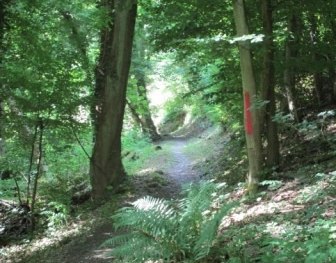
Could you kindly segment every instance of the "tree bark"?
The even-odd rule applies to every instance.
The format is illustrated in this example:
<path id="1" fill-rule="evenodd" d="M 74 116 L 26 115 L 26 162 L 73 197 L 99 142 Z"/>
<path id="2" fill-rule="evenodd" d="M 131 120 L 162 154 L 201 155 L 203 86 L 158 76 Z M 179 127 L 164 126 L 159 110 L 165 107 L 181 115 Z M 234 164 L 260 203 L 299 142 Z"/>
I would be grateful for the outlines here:
<path id="1" fill-rule="evenodd" d="M 0 42 L 2 45 L 2 42 L 5 32 L 7 29 L 8 24 L 7 23 L 7 14 L 6 10 L 11 0 L 1 0 L 0 3 Z"/>
<path id="2" fill-rule="evenodd" d="M 153 121 L 148 98 L 147 93 L 147 86 L 145 74 L 145 70 L 148 66 L 149 63 L 146 54 L 145 50 L 146 50 L 145 40 L 143 36 L 144 34 L 143 25 L 138 26 L 140 34 L 137 34 L 135 41 L 135 45 L 133 65 L 133 71 L 137 82 L 136 87 L 136 101 L 132 101 L 132 99 L 130 96 L 130 102 L 133 106 L 133 107 L 137 112 L 141 119 L 141 128 L 144 133 L 149 136 L 152 141 L 158 141 L 161 137 L 158 133 L 155 125 Z"/>
<path id="3" fill-rule="evenodd" d="M 149 135 L 149 136 L 152 141 L 156 141 L 160 139 L 161 137 L 158 133 L 155 125 L 153 121 L 149 105 L 149 101 L 147 96 L 146 83 L 144 79 L 144 76 L 138 76 L 138 80 L 137 89 L 140 100 L 141 98 L 142 117 L 141 115 L 142 123 L 142 129 L 145 134 Z"/>
<path id="4" fill-rule="evenodd" d="M 285 59 L 284 82 L 284 86 L 286 91 L 286 95 L 288 104 L 288 108 L 290 112 L 293 116 L 296 122 L 300 122 L 300 117 L 298 113 L 298 109 L 296 97 L 295 86 L 295 76 L 293 64 L 293 58 L 295 58 L 296 54 L 294 50 L 296 33 L 298 24 L 297 17 L 293 14 L 290 18 L 288 23 L 288 27 L 289 35 L 287 38 L 285 46 Z"/>
<path id="5" fill-rule="evenodd" d="M 141 118 L 137 112 L 134 105 L 131 104 L 129 100 L 126 100 L 126 103 L 128 107 L 134 122 L 138 125 L 140 129 L 143 129 L 144 124 Z"/>
<path id="6" fill-rule="evenodd" d="M 137 93 L 137 101 L 133 102 L 131 96 L 126 102 L 131 114 L 134 121 L 140 128 L 143 134 L 147 135 L 153 142 L 161 139 L 161 137 L 158 133 L 155 125 L 152 118 L 151 113 L 149 106 L 149 103 L 145 89 L 143 94 L 142 92 L 142 88 L 137 85 L 136 89 Z"/>
<path id="7" fill-rule="evenodd" d="M 313 14 L 309 17 L 310 27 L 310 38 L 312 50 L 312 61 L 315 65 L 318 64 L 321 57 L 315 49 L 316 49 L 318 38 L 317 23 L 316 18 Z M 316 98 L 319 107 L 320 105 L 321 107 L 323 100 L 323 78 L 322 71 L 318 70 L 315 70 L 313 74 L 314 82 L 314 86 Z"/>
<path id="8" fill-rule="evenodd" d="M 276 112 L 275 87 L 274 64 L 274 56 L 273 33 L 273 22 L 272 13 L 271 0 L 262 0 L 261 3 L 262 11 L 263 29 L 265 37 L 264 42 L 263 74 L 262 77 L 262 86 L 261 88 L 262 92 L 263 100 L 268 100 L 268 104 L 266 106 L 265 116 L 267 145 L 266 152 L 266 165 L 270 168 L 278 166 L 280 161 L 279 144 L 278 131 L 277 127 L 277 123 L 272 120 Z M 261 121 L 263 124 L 264 120 L 262 117 Z"/>
<path id="9" fill-rule="evenodd" d="M 249 164 L 249 169 L 247 178 L 248 188 L 248 193 L 253 194 L 257 191 L 260 173 L 262 169 L 262 151 L 259 119 L 258 121 L 259 114 L 257 110 L 253 105 L 255 105 L 255 100 L 257 95 L 256 90 L 256 83 L 252 65 L 252 60 L 249 42 L 247 41 L 240 41 L 239 45 L 240 55 L 240 63 L 242 79 L 244 102 L 244 111 L 245 133 L 247 145 L 247 149 Z M 233 0 L 234 19 L 238 36 L 248 35 L 249 33 L 245 12 L 244 1 L 242 0 Z"/>
<path id="10" fill-rule="evenodd" d="M 32 223 L 32 230 L 35 230 L 36 222 L 36 218 L 34 217 L 36 201 L 38 189 L 38 181 L 42 174 L 42 166 L 43 160 L 42 162 L 43 156 L 43 143 L 44 129 L 44 125 L 43 120 L 39 120 L 39 125 L 38 123 L 39 129 L 38 148 L 38 155 L 36 167 L 36 173 L 34 177 L 32 193 L 31 202 Z"/>
<path id="11" fill-rule="evenodd" d="M 8 28 L 7 18 L 7 14 L 6 10 L 11 0 L 1 0 L 0 3 L 0 55 L 0 66 L 3 62 L 2 59 L 2 55 L 4 50 L 4 46 L 3 42 L 5 33 Z M 4 154 L 4 149 L 5 145 L 4 141 L 3 128 L 3 102 L 4 98 L 0 97 L 0 156 Z M 2 88 L 3 84 L 4 83 L 0 83 L 0 87 Z"/>
<path id="12" fill-rule="evenodd" d="M 333 102 L 336 103 L 336 69 L 334 64 L 331 65 L 329 69 L 329 77 L 331 84 L 333 98 Z M 330 22 L 330 26 L 333 38 L 336 40 L 336 21 L 331 20 Z"/>
<path id="13" fill-rule="evenodd" d="M 110 24 L 102 31 L 100 57 L 96 72 L 96 110 L 97 120 L 95 142 L 91 161 L 90 172 L 93 194 L 93 198 L 99 198 L 103 196 L 107 186 L 111 185 L 116 188 L 125 177 L 125 174 L 121 158 L 121 136 L 123 121 L 126 99 L 126 93 L 132 50 L 135 21 L 136 17 L 137 5 L 136 0 L 107 0 L 102 2 L 111 14 L 112 20 Z"/>

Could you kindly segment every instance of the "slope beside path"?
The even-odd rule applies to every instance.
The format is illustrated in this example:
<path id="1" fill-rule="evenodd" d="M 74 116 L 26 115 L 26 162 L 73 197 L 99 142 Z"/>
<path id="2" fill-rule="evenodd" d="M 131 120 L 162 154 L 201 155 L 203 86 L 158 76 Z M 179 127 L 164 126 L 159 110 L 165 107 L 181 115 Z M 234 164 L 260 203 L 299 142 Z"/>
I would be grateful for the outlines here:
<path id="1" fill-rule="evenodd" d="M 174 198 L 178 197 L 181 190 L 181 185 L 193 182 L 198 181 L 200 177 L 200 173 L 195 170 L 193 163 L 195 160 L 184 150 L 188 147 L 189 138 L 170 138 L 159 143 L 163 150 L 159 157 L 148 161 L 145 170 L 154 171 L 159 171 L 165 181 L 163 184 L 154 186 L 150 191 L 142 185 L 145 177 L 141 176 L 137 176 L 133 183 L 135 194 L 129 199 L 133 200 L 146 195 L 151 195 L 155 197 L 166 198 Z M 7 263 L 17 262 L 26 263 L 86 263 L 96 263 L 113 262 L 113 258 L 107 253 L 111 250 L 101 248 L 101 244 L 107 239 L 113 235 L 113 228 L 110 219 L 106 219 L 104 223 L 101 223 L 97 226 L 93 226 L 92 230 L 87 234 L 67 238 L 63 245 L 58 245 L 58 247 L 48 247 L 41 253 L 35 253 L 33 257 L 17 261 L 13 260 L 4 261 Z"/>
<path id="2" fill-rule="evenodd" d="M 169 198 L 175 198 L 179 193 L 182 185 L 197 181 L 199 180 L 199 174 L 193 168 L 193 159 L 186 154 L 184 150 L 187 146 L 189 140 L 182 138 L 173 139 L 173 138 L 165 142 L 161 143 L 161 147 L 169 149 L 165 157 L 166 163 L 161 163 L 157 160 L 152 160 L 153 163 L 156 163 L 156 169 L 162 169 L 168 183 L 159 189 L 160 193 L 160 197 Z M 50 261 L 50 263 L 86 263 L 84 262 L 93 263 L 113 262 L 113 259 L 108 255 L 109 250 L 100 248 L 100 245 L 109 237 L 113 234 L 112 223 L 106 223 L 94 231 L 85 241 L 86 242 L 75 243 L 66 249 L 66 253 L 61 253 L 64 255 L 59 255 L 58 261 Z M 141 194 L 145 195 L 149 193 L 144 192 Z"/>

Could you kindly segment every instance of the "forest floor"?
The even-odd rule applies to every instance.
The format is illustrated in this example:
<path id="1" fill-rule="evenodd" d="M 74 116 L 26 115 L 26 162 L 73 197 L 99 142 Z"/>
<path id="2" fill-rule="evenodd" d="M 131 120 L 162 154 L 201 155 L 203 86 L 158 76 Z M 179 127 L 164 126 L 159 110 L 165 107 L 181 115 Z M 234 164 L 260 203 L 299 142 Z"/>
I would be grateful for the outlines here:
<path id="1" fill-rule="evenodd" d="M 139 198 L 148 195 L 168 199 L 174 199 L 179 197 L 183 186 L 189 183 L 199 181 L 203 172 L 200 168 L 202 162 L 208 162 L 208 158 L 214 158 L 214 155 L 220 154 L 220 148 L 214 139 L 212 145 L 209 151 L 205 152 L 200 149 L 193 149 L 195 141 L 205 140 L 210 141 L 212 137 L 215 138 L 221 131 L 217 128 L 213 127 L 197 135 L 198 137 L 183 136 L 169 137 L 157 143 L 156 148 L 155 158 L 151 158 L 145 161 L 139 171 L 131 177 L 129 184 L 125 187 L 125 191 L 122 196 L 118 206 L 134 201 Z M 7 251 L 8 255 L 2 262 L 7 263 L 21 262 L 22 263 L 83 263 L 85 262 L 96 263 L 110 262 L 114 260 L 109 256 L 108 249 L 101 248 L 102 243 L 114 234 L 111 220 L 110 219 L 112 213 L 116 208 L 115 204 L 106 205 L 106 203 L 90 215 L 87 215 L 85 219 L 77 220 L 69 225 L 68 229 L 64 229 L 62 234 L 58 231 L 49 237 L 43 237 L 25 245 L 14 246 Z"/>
<path id="2" fill-rule="evenodd" d="M 304 234 L 303 228 L 310 235 L 315 235 L 320 223 L 336 222 L 336 165 L 333 148 L 330 149 L 323 145 L 320 138 L 305 137 L 303 143 L 294 145 L 292 141 L 287 142 L 282 153 L 283 163 L 280 171 L 274 171 L 269 179 L 261 182 L 260 191 L 255 197 L 249 198 L 246 194 L 244 182 L 244 175 L 246 171 L 246 158 L 241 152 L 243 143 L 233 136 L 228 135 L 217 127 L 209 127 L 201 132 L 193 132 L 190 137 L 185 134 L 175 134 L 175 137 L 168 137 L 155 145 L 152 151 L 151 157 L 133 161 L 141 164 L 130 178 L 119 197 L 113 196 L 110 201 L 100 204 L 96 210 L 90 212 L 86 209 L 83 217 L 79 217 L 66 228 L 59 231 L 48 237 L 44 237 L 26 245 L 14 246 L 6 259 L 0 261 L 6 263 L 61 263 L 85 262 L 96 263 L 113 262 L 113 258 L 108 255 L 109 250 L 101 248 L 101 244 L 114 234 L 110 217 L 117 208 L 128 204 L 141 197 L 148 195 L 161 198 L 172 199 L 181 197 L 181 187 L 185 184 L 203 179 L 210 179 L 215 178 L 220 182 L 224 181 L 228 182 L 227 200 L 238 200 L 240 205 L 224 218 L 219 230 L 224 248 L 232 249 L 228 253 L 238 257 L 250 258 L 252 263 L 265 246 L 263 239 L 269 240 L 279 237 L 286 231 L 291 230 Z M 334 230 L 336 235 L 336 226 Z M 305 240 L 306 236 L 301 239 Z"/>

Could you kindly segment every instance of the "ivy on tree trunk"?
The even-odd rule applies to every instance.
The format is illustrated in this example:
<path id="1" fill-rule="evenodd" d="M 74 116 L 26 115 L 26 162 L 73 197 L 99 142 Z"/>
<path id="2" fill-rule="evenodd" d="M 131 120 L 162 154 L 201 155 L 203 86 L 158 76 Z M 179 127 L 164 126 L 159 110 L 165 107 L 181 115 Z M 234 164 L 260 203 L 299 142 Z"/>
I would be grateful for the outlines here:
<path id="1" fill-rule="evenodd" d="M 91 160 L 90 173 L 93 192 L 93 198 L 100 198 L 104 193 L 107 186 L 111 185 L 115 188 L 125 178 L 125 174 L 121 158 L 121 136 L 126 99 L 126 91 L 130 65 L 137 6 L 136 0 L 109 0 L 103 2 L 104 7 L 108 9 L 111 17 L 111 22 L 101 31 L 101 47 L 99 60 L 96 72 L 96 114 L 97 118 L 93 152 Z"/>

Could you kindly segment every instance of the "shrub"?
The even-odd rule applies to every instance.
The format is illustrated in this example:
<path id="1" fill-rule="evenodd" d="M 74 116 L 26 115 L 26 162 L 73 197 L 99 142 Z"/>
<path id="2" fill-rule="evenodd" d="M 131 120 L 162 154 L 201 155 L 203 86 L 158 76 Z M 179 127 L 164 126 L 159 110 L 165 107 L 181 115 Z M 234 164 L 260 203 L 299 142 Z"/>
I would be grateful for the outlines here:
<path id="1" fill-rule="evenodd" d="M 55 202 L 51 202 L 42 210 L 41 215 L 42 215 L 46 217 L 48 229 L 52 231 L 57 229 L 66 224 L 67 224 L 67 221 L 69 214 L 68 208 L 64 205 L 60 203 Z"/>
<path id="2" fill-rule="evenodd" d="M 312 226 L 306 226 L 300 231 L 288 233 L 286 236 L 276 239 L 275 237 L 267 241 L 268 245 L 263 248 L 263 254 L 261 258 L 261 262 L 294 262 L 317 263 L 321 263 L 336 262 L 336 225 L 334 220 L 324 220 L 320 219 Z"/>

